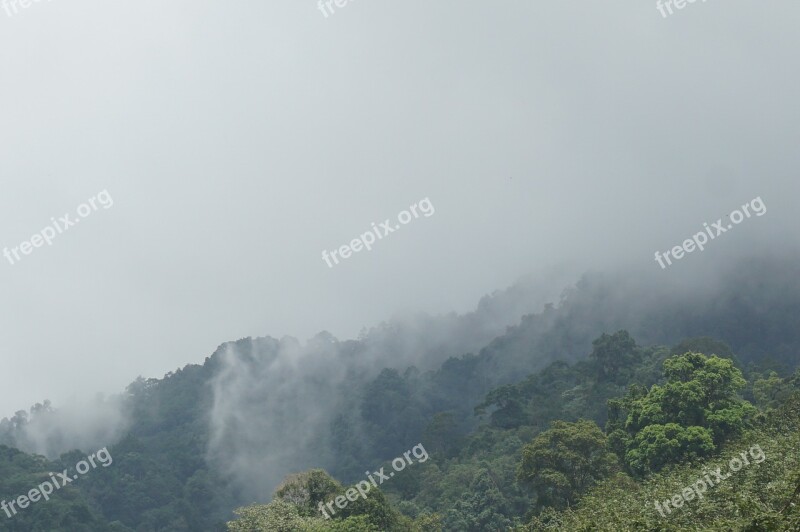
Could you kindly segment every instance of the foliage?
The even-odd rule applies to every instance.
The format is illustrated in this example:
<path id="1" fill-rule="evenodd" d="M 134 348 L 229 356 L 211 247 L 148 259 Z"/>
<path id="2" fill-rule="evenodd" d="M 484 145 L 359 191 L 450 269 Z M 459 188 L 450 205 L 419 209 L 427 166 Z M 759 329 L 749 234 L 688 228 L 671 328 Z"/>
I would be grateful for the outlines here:
<path id="1" fill-rule="evenodd" d="M 779 368 L 794 368 L 800 339 L 795 317 L 800 307 L 792 280 L 765 270 L 771 289 L 747 284 L 748 276 L 730 279 L 722 296 L 696 296 L 690 304 L 673 297 L 648 306 L 630 295 L 653 287 L 588 275 L 560 304 L 528 316 L 493 340 L 460 351 L 444 335 L 433 349 L 419 352 L 420 369 L 385 363 L 364 364 L 363 352 L 394 349 L 372 337 L 337 344 L 337 363 L 342 363 L 341 402 L 313 435 L 312 453 L 286 451 L 286 462 L 306 471 L 287 477 L 271 503 L 253 506 L 254 498 L 208 461 L 210 434 L 208 415 L 214 400 L 208 385 L 220 372 L 219 356 L 169 374 L 163 379 L 138 379 L 126 390 L 126 407 L 131 413 L 130 431 L 110 448 L 115 465 L 93 471 L 45 504 L 39 503 L 0 525 L 0 530 L 218 531 L 232 526 L 240 529 L 355 530 L 437 531 L 500 530 L 530 520 L 530 527 L 571 530 L 679 530 L 720 522 L 719 529 L 766 530 L 798 528 L 793 501 L 797 468 L 789 453 L 799 405 L 791 399 L 800 379 Z M 665 521 L 637 495 L 666 497 L 697 476 L 697 466 L 715 464 L 743 445 L 765 440 L 776 441 L 775 466 L 767 444 L 768 461 L 730 478 L 698 507 L 685 507 Z M 432 457 L 424 464 L 416 464 L 330 519 L 321 518 L 315 504 L 344 492 L 344 485 L 363 479 L 365 469 L 394 458 L 417 442 L 424 442 Z M 0 448 L 0 495 L 9 498 L 26 492 L 48 471 L 63 469 L 95 449 L 83 449 L 52 460 Z M 0 443 L 18 446 L 31 417 L 51 410 L 46 402 L 0 422 Z M 603 465 L 612 451 L 635 476 L 612 475 L 613 467 Z M 252 402 L 275 401 L 270 389 L 254 387 L 246 393 Z M 397 346 L 409 339 L 404 334 L 383 330 Z M 725 339 L 731 347 L 707 336 L 681 340 L 683 334 L 702 334 Z M 738 396 L 740 392 L 763 411 L 759 414 Z M 291 408 L 271 410 L 291 420 Z M 747 384 L 737 368 L 748 363 Z M 466 336 L 470 328 L 460 323 L 457 329 Z M 260 421 L 243 415 L 242 424 Z M 559 444 L 537 446 L 549 438 Z M 608 428 L 603 434 L 591 422 Z M 241 506 L 239 519 L 230 512 Z"/>
<path id="2" fill-rule="evenodd" d="M 99 532 L 107 530 L 102 516 L 92 509 L 89 502 L 77 487 L 70 484 L 52 493 L 49 501 L 40 500 L 23 509 L 16 507 L 17 512 L 9 518 L 4 511 L 0 511 L 0 530 L 12 532 Z M 27 455 L 15 449 L 0 445 L 0 501 L 11 501 L 49 479 L 49 472 L 63 470 L 61 461 L 48 461 L 44 457 Z M 116 530 L 128 530 L 123 527 Z"/>
<path id="3" fill-rule="evenodd" d="M 580 532 L 604 530 L 627 531 L 649 530 L 670 531 L 688 530 L 731 531 L 779 531 L 800 529 L 800 508 L 797 504 L 797 493 L 800 488 L 800 457 L 796 451 L 800 444 L 800 396 L 795 396 L 776 411 L 771 412 L 764 423 L 746 431 L 737 438 L 725 443 L 719 455 L 705 460 L 680 463 L 642 480 L 636 480 L 624 474 L 619 474 L 595 486 L 574 506 L 561 512 L 551 511 L 543 512 L 517 531 L 566 530 Z M 766 458 L 760 463 L 753 461 L 709 489 L 703 498 L 685 502 L 682 507 L 660 514 L 654 502 L 671 498 L 703 477 L 704 473 L 720 467 L 723 473 L 729 468 L 729 461 L 755 445 L 760 445 Z"/>
<path id="4" fill-rule="evenodd" d="M 609 421 L 607 429 L 611 436 L 611 447 L 621 452 L 624 448 L 624 455 L 620 455 L 631 471 L 640 474 L 659 470 L 667 464 L 709 456 L 722 441 L 741 433 L 756 412 L 755 407 L 737 396 L 737 392 L 746 386 L 746 382 L 731 360 L 697 353 L 687 353 L 671 357 L 664 362 L 664 375 L 666 382 L 662 385 L 653 385 L 648 392 L 639 387 L 632 387 L 624 399 L 609 401 Z"/>
<path id="5" fill-rule="evenodd" d="M 563 508 L 574 504 L 580 495 L 597 482 L 609 476 L 614 470 L 618 469 L 616 456 L 607 449 L 605 435 L 594 422 L 583 420 L 573 423 L 558 421 L 554 422 L 550 429 L 540 434 L 529 444 L 524 447 L 518 474 L 518 479 L 531 485 L 536 492 L 538 505 Z"/>
<path id="6" fill-rule="evenodd" d="M 323 470 L 315 469 L 306 472 L 290 475 L 276 488 L 275 498 L 297 506 L 301 515 L 308 516 L 318 516 L 319 512 L 317 508 L 320 502 L 326 502 L 337 494 L 342 492 L 342 485 Z"/>
<path id="7" fill-rule="evenodd" d="M 592 343 L 593 349 L 589 357 L 590 363 L 598 374 L 598 381 L 620 382 L 625 383 L 629 381 L 632 374 L 631 369 L 641 361 L 641 352 L 627 331 L 622 330 L 610 335 L 604 333 Z"/>

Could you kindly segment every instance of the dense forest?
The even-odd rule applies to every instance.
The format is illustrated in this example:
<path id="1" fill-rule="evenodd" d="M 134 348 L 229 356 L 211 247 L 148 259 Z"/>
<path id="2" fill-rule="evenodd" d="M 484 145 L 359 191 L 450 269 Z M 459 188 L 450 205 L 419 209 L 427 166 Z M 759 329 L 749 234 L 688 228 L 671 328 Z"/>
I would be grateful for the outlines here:
<path id="1" fill-rule="evenodd" d="M 530 310 L 532 291 L 520 285 L 484 298 L 475 313 L 391 321 L 363 332 L 357 340 L 340 341 L 325 332 L 303 344 L 292 338 L 248 338 L 222 345 L 201 365 L 189 365 L 158 379 L 137 379 L 118 397 L 103 400 L 104 408 L 117 408 L 126 422 L 111 442 L 100 438 L 74 449 L 70 434 L 40 431 L 59 422 L 60 411 L 47 401 L 0 421 L 0 500 L 10 501 L 106 445 L 114 464 L 96 468 L 54 493 L 47 503 L 37 502 L 7 518 L 0 512 L 0 531 L 253 531 L 720 530 L 799 530 L 800 461 L 797 456 L 800 420 L 800 373 L 796 373 L 800 338 L 800 294 L 796 288 L 797 266 L 783 261 L 762 259 L 733 265 L 702 286 L 675 287 L 642 276 L 587 274 L 558 301 Z M 525 312 L 505 329 L 498 316 Z"/>

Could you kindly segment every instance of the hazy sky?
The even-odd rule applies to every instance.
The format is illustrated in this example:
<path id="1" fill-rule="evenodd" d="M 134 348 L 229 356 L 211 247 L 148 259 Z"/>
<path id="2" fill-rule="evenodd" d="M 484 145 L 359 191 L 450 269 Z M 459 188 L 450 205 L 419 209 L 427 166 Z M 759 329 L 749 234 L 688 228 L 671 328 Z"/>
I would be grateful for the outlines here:
<path id="1" fill-rule="evenodd" d="M 120 391 L 139 374 L 154 378 L 189 363 L 200 363 L 222 342 L 248 336 L 310 336 L 323 329 L 345 339 L 399 311 L 462 312 L 473 308 L 481 296 L 524 275 L 559 268 L 656 267 L 654 251 L 669 249 L 758 195 L 769 209 L 663 272 L 673 276 L 689 263 L 715 261 L 734 250 L 797 239 L 798 93 L 799 4 L 785 0 L 770 3 L 735 0 L 696 2 L 664 19 L 651 1 L 591 2 L 353 1 L 326 19 L 312 0 L 262 2 L 43 0 L 10 16 L 0 8 L 0 247 L 13 248 L 104 189 L 114 200 L 13 265 L 1 256 L 0 418 L 48 397 L 57 404 L 75 395 Z M 331 269 L 321 257 L 427 196 L 436 209 Z"/>

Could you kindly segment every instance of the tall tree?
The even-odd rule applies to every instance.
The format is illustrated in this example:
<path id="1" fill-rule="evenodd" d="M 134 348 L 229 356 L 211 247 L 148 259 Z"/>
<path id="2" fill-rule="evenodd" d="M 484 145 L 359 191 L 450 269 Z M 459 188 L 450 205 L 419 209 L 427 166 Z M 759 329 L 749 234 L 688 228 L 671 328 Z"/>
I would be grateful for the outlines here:
<path id="1" fill-rule="evenodd" d="M 534 488 L 537 498 L 537 504 L 540 508 L 548 506 L 561 508 L 574 504 L 580 495 L 597 482 L 609 476 L 617 467 L 617 457 L 606 447 L 606 437 L 598 426 L 592 421 L 580 420 L 574 423 L 559 421 L 553 422 L 550 429 L 540 434 L 530 443 L 523 448 L 521 463 L 518 470 L 518 479 Z"/>
<path id="2" fill-rule="evenodd" d="M 737 392 L 747 385 L 740 370 L 735 367 L 732 360 L 698 353 L 687 353 L 668 358 L 664 363 L 665 385 L 655 385 L 647 392 L 634 387 L 622 401 L 609 401 L 609 423 L 607 427 L 614 449 L 625 449 L 624 459 L 631 470 L 641 474 L 661 469 L 664 465 L 685 459 L 699 458 L 711 454 L 722 441 L 740 433 L 748 424 L 750 419 L 757 411 L 750 403 L 739 398 Z M 622 420 L 625 411 L 628 415 Z"/>

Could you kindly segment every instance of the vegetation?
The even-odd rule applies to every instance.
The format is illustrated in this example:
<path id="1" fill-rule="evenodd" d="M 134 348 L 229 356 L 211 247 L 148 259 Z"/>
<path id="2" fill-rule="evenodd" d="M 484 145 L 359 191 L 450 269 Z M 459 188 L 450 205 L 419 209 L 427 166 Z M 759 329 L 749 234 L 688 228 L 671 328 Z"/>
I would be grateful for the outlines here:
<path id="1" fill-rule="evenodd" d="M 124 400 L 130 421 L 126 435 L 109 447 L 114 465 L 95 470 L 8 520 L 0 512 L 0 531 L 443 531 L 474 532 L 510 530 L 800 530 L 800 460 L 795 454 L 800 439 L 800 373 L 793 373 L 800 341 L 795 321 L 800 297 L 767 291 L 740 282 L 746 298 L 733 285 L 724 297 L 683 307 L 667 299 L 658 310 L 638 308 L 595 277 L 587 277 L 560 305 L 529 316 L 476 352 L 453 357 L 438 343 L 427 353 L 448 353 L 427 367 L 364 364 L 363 354 L 385 350 L 389 361 L 403 339 L 387 326 L 356 341 L 339 342 L 328 335 L 319 339 L 343 375 L 335 386 L 315 376 L 287 385 L 295 395 L 279 396 L 270 387 L 246 389 L 247 404 L 273 406 L 287 430 L 304 422 L 293 417 L 295 402 L 310 391 L 330 386 L 336 399 L 327 416 L 296 449 L 290 444 L 275 462 L 252 465 L 256 477 L 275 463 L 289 463 L 268 489 L 247 485 L 208 456 L 214 436 L 208 418 L 215 405 L 211 384 L 224 370 L 222 353 L 226 347 L 246 352 L 249 370 L 274 363 L 276 339 L 246 339 L 221 348 L 201 366 L 188 366 L 161 379 L 139 379 L 128 387 Z M 94 449 L 74 450 L 50 459 L 20 452 L 26 427 L 38 416 L 55 414 L 47 403 L 0 421 L 0 501 L 15 498 L 39 484 L 48 472 L 68 469 Z M 326 519 L 318 509 L 363 479 L 365 469 L 383 466 L 419 441 L 425 445 L 431 459 L 411 466 Z M 757 443 L 764 450 L 766 461 L 743 468 L 697 499 L 662 517 L 654 503 L 671 498 L 704 474 Z M 260 418 L 240 416 L 243 430 Z M 450 317 L 447 330 L 465 330 Z M 631 332 L 613 326 L 621 322 L 632 323 Z M 706 336 L 680 337 L 688 331 Z"/>

